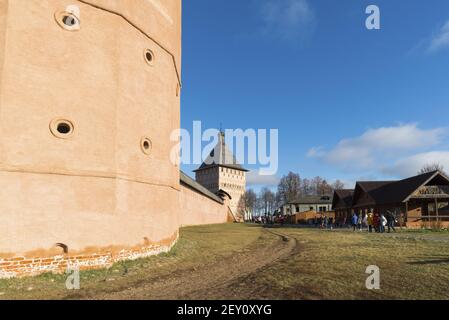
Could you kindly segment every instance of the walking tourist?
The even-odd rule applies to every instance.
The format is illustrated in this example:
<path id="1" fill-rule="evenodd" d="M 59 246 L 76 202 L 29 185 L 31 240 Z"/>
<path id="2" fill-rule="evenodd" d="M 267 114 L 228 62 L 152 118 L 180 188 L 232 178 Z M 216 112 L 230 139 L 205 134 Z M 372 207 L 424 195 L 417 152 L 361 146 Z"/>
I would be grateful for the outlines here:
<path id="1" fill-rule="evenodd" d="M 358 217 L 356 213 L 354 212 L 352 217 L 352 221 L 353 231 L 356 231 L 357 226 L 358 222 Z"/>
<path id="2" fill-rule="evenodd" d="M 380 232 L 383 233 L 385 232 L 385 227 L 387 224 L 387 220 L 384 215 L 385 214 L 381 214 L 380 219 Z"/>
<path id="3" fill-rule="evenodd" d="M 378 213 L 376 213 L 378 212 L 374 213 L 373 220 L 373 225 L 375 232 L 380 232 L 380 218 Z"/>
<path id="4" fill-rule="evenodd" d="M 324 220 L 324 229 L 327 229 L 328 227 L 329 219 L 327 215 L 325 215 Z"/>
<path id="5" fill-rule="evenodd" d="M 388 233 L 392 232 L 391 231 L 392 229 L 395 233 L 396 232 L 395 225 L 396 220 L 392 212 L 391 211 L 387 211 L 386 218 L 387 219 Z"/>
<path id="6" fill-rule="evenodd" d="M 368 230 L 371 234 L 373 231 L 373 213 L 371 212 L 369 214 L 368 212 L 367 222 L 368 226 Z"/>

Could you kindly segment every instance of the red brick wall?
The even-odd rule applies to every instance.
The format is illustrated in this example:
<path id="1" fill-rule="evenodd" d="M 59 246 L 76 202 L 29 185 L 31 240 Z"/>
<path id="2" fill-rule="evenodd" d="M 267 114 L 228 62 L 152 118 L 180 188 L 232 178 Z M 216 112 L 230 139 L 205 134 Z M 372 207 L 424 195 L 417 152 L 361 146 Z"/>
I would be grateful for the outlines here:
<path id="1" fill-rule="evenodd" d="M 48 258 L 36 258 L 18 257 L 6 259 L 0 259 L 0 278 L 8 278 L 39 275 L 46 272 L 57 273 L 64 273 L 68 267 L 77 267 L 81 270 L 85 270 L 111 267 L 113 263 L 126 260 L 133 260 L 158 254 L 169 251 L 176 242 L 176 240 L 170 245 L 165 246 L 161 245 L 152 245 L 144 247 L 132 249 L 124 249 L 117 253 L 110 252 L 98 254 L 80 255 L 61 255 Z"/>

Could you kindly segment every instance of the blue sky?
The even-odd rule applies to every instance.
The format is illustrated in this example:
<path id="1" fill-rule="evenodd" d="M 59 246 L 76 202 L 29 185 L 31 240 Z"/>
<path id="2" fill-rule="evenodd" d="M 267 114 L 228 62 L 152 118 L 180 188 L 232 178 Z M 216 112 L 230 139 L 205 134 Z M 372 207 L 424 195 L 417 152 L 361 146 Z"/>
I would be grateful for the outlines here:
<path id="1" fill-rule="evenodd" d="M 290 171 L 298 172 L 304 177 L 322 176 L 331 181 L 338 179 L 345 181 L 349 187 L 355 180 L 399 178 L 414 174 L 421 165 L 428 162 L 440 162 L 449 170 L 449 0 L 376 0 L 372 1 L 290 0 L 188 0 L 183 3 L 183 84 L 181 111 L 183 128 L 191 130 L 193 121 L 201 120 L 204 128 L 250 128 L 279 129 L 279 170 L 276 177 L 258 177 L 253 172 L 250 183 L 276 185 L 277 178 Z M 381 10 L 381 30 L 366 30 L 366 6 L 376 4 Z M 184 165 L 183 169 L 189 173 L 195 166 Z"/>

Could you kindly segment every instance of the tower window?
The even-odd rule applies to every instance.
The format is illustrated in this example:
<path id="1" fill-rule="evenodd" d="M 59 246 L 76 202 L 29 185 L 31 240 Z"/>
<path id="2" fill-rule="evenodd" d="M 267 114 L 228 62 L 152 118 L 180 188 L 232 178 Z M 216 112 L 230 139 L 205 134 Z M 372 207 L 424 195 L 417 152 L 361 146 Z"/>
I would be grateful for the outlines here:
<path id="1" fill-rule="evenodd" d="M 73 26 L 77 23 L 76 18 L 70 15 L 65 15 L 62 20 L 65 25 L 69 27 L 72 27 Z"/>
<path id="2" fill-rule="evenodd" d="M 74 126 L 72 122 L 68 120 L 60 119 L 54 119 L 50 124 L 50 130 L 53 135 L 58 138 L 65 139 L 69 138 L 73 134 L 74 130 Z"/>
<path id="3" fill-rule="evenodd" d="M 57 127 L 57 131 L 61 134 L 68 134 L 70 133 L 72 129 L 70 125 L 68 123 L 62 122 L 64 123 L 59 123 Z"/>
<path id="4" fill-rule="evenodd" d="M 149 155 L 151 154 L 152 148 L 152 143 L 150 139 L 146 137 L 143 137 L 141 140 L 141 149 L 144 154 Z"/>
<path id="5" fill-rule="evenodd" d="M 147 63 L 148 64 L 152 66 L 154 63 L 155 57 L 153 51 L 149 50 L 151 49 L 146 49 L 144 52 L 144 56 L 145 60 Z"/>
<path id="6" fill-rule="evenodd" d="M 79 8 L 75 6 L 71 8 L 66 9 L 66 11 L 58 12 L 55 13 L 55 19 L 59 26 L 64 29 L 68 31 L 76 31 L 80 30 L 79 10 Z"/>

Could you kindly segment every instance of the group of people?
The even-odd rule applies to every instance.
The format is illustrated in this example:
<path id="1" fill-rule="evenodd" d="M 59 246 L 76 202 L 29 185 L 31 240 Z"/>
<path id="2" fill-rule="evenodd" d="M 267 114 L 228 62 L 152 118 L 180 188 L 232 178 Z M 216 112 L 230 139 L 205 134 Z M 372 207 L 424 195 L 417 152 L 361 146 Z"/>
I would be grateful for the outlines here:
<path id="1" fill-rule="evenodd" d="M 374 232 L 383 233 L 387 231 L 389 233 L 392 231 L 396 232 L 395 226 L 397 221 L 393 213 L 388 210 L 385 214 L 381 213 L 376 213 L 370 212 L 365 215 L 354 213 L 351 219 L 351 222 L 353 230 L 354 231 L 358 230 L 362 232 L 364 228 L 367 228 L 369 232 Z"/>
<path id="2" fill-rule="evenodd" d="M 286 217 L 281 215 L 267 215 L 265 216 L 261 216 L 253 217 L 251 220 L 251 222 L 258 224 L 264 224 L 262 225 L 271 224 L 284 224 L 286 221 Z"/>
<path id="3" fill-rule="evenodd" d="M 354 232 L 367 230 L 371 233 L 373 232 L 382 233 L 386 232 L 390 233 L 392 231 L 396 232 L 395 226 L 398 222 L 395 216 L 391 211 L 387 211 L 384 213 L 374 213 L 372 211 L 366 214 L 361 214 L 353 213 L 352 217 L 341 217 L 341 219 L 336 219 L 325 214 L 321 214 L 308 223 L 322 229 L 347 228 L 351 226 Z M 281 215 L 269 215 L 265 216 L 261 216 L 253 217 L 251 222 L 258 224 L 280 224 L 282 225 L 288 222 L 287 216 Z"/>
<path id="4" fill-rule="evenodd" d="M 332 217 L 328 217 L 326 214 L 323 218 L 323 216 L 314 219 L 314 224 L 315 226 L 320 228 L 321 229 L 331 229 L 331 231 L 334 227 L 334 218 Z"/>

